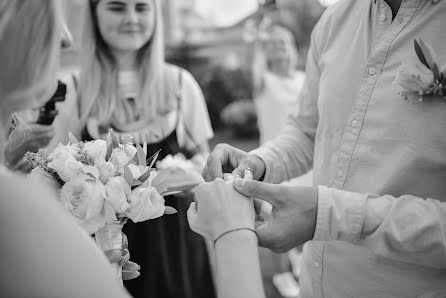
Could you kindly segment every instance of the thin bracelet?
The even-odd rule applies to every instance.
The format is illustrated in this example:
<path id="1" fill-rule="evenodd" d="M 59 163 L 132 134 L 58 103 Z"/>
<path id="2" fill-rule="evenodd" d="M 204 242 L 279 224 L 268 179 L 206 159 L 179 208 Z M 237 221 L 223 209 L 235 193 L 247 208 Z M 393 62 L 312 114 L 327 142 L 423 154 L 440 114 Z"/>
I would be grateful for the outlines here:
<path id="1" fill-rule="evenodd" d="M 217 237 L 214 241 L 214 248 L 218 240 L 222 238 L 224 236 L 230 233 L 238 231 L 245 230 L 252 231 L 256 236 L 257 238 L 257 234 L 255 230 L 251 228 L 235 228 L 237 229 L 232 229 L 225 232 L 224 232 Z"/>

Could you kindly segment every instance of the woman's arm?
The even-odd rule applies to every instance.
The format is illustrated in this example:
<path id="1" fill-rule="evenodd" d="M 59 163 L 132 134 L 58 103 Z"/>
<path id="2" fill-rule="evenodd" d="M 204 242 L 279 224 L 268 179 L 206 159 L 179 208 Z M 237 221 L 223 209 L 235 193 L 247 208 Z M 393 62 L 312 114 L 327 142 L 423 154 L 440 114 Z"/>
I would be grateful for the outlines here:
<path id="1" fill-rule="evenodd" d="M 261 276 L 258 251 L 256 234 L 249 230 L 239 230 L 227 234 L 218 239 L 215 244 L 215 248 L 217 267 L 217 278 L 218 282 L 217 287 L 218 293 L 218 297 L 223 298 L 261 298 L 265 297 Z"/>
<path id="2" fill-rule="evenodd" d="M 235 191 L 231 180 L 225 181 L 217 179 L 212 182 L 200 184 L 195 191 L 195 201 L 191 205 L 188 211 L 188 219 L 191 229 L 214 243 L 216 258 L 216 280 L 218 297 L 229 298 L 237 298 L 264 297 L 259 264 L 257 246 L 257 237 L 254 231 L 255 212 L 252 199 L 246 197 Z"/>

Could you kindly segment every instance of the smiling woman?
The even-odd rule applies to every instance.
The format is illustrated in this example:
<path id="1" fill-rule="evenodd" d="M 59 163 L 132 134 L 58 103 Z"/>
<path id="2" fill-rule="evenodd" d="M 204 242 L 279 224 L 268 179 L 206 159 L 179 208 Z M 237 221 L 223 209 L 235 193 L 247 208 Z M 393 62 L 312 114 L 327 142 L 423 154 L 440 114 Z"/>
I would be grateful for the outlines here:
<path id="1" fill-rule="evenodd" d="M 128 2 L 104 0 L 99 2 L 96 10 L 98 22 L 97 22 L 101 36 L 113 52 L 120 51 L 138 51 L 147 41 L 151 39 L 155 30 L 155 10 L 153 2 L 149 1 L 135 2 L 134 5 Z"/>
<path id="2" fill-rule="evenodd" d="M 199 157 L 208 153 L 208 141 L 213 135 L 203 95 L 195 79 L 185 70 L 166 63 L 164 56 L 162 0 L 90 0 L 86 11 L 80 56 L 82 60 L 78 88 L 78 112 L 70 112 L 78 116 L 71 131 L 83 140 L 104 139 L 111 128 L 116 134 L 131 137 L 134 143 L 147 144 L 147 158 L 161 149 L 160 160 L 169 154 L 174 155 L 180 153 L 188 158 Z M 128 221 L 123 231 L 127 235 L 132 260 L 141 265 L 141 276 L 124 284 L 134 297 L 195 298 L 214 298 L 214 291 L 208 256 L 204 239 L 189 229 L 186 217 L 186 211 L 193 197 L 185 195 L 181 198 L 173 196 L 166 197 L 166 205 L 179 210 L 177 215 L 137 224 Z"/>

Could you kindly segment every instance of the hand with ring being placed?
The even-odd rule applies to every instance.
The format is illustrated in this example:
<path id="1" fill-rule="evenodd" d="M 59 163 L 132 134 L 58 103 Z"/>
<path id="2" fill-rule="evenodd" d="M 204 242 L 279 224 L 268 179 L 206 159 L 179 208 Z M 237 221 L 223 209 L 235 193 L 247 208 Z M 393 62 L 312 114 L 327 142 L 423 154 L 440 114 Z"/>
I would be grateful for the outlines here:
<path id="1" fill-rule="evenodd" d="M 217 178 L 216 180 L 200 184 L 195 191 L 195 202 L 191 203 L 190 207 L 187 214 L 190 228 L 209 240 L 214 241 L 224 234 L 232 230 L 245 229 L 254 231 L 255 219 L 255 213 L 252 199 L 242 195 L 233 188 L 233 179 L 224 180 Z"/>

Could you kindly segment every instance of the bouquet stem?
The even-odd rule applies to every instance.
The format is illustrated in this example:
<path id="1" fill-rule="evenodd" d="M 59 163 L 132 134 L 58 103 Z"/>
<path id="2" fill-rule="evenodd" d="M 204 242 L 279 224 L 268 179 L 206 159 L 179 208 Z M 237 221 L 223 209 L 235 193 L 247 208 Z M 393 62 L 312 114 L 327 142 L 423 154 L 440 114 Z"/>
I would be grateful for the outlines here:
<path id="1" fill-rule="evenodd" d="M 122 231 L 124 225 L 127 221 L 118 222 L 107 224 L 101 229 L 95 233 L 95 237 L 96 243 L 102 251 L 114 250 L 122 250 L 123 246 L 123 242 Z M 122 266 L 118 263 L 113 263 L 111 264 L 116 275 L 116 279 L 121 286 L 123 286 L 122 277 Z"/>

